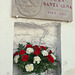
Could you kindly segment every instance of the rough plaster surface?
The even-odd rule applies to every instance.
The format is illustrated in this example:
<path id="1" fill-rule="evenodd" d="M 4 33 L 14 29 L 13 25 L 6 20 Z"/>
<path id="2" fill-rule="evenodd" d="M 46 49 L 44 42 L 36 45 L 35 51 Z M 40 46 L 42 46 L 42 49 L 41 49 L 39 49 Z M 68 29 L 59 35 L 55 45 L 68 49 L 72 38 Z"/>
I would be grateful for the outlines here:
<path id="1" fill-rule="evenodd" d="M 62 61 L 61 60 L 61 44 L 60 33 L 61 27 L 60 23 L 51 24 L 47 23 L 49 24 L 42 24 L 28 23 L 15 22 L 14 27 L 14 53 L 16 51 L 19 43 L 26 44 L 26 42 L 34 43 L 33 44 L 33 45 L 37 44 L 38 45 L 42 45 L 50 47 L 48 48 L 50 49 L 54 52 L 56 53 L 58 60 Z M 46 75 L 56 75 L 56 72 L 52 70 L 48 71 Z M 19 74 L 16 72 L 18 72 L 16 67 L 14 66 L 16 68 L 12 69 L 14 70 L 14 75 L 17 74 L 15 75 Z"/>
<path id="2" fill-rule="evenodd" d="M 71 68 L 73 69 L 70 69 L 63 73 L 65 74 L 62 75 L 75 75 L 75 68 Z"/>

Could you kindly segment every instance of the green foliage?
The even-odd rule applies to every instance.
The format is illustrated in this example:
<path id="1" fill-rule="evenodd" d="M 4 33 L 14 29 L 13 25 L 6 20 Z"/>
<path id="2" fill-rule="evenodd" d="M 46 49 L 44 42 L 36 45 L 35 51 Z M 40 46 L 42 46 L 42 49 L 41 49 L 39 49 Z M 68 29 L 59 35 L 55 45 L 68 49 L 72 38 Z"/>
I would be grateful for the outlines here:
<path id="1" fill-rule="evenodd" d="M 24 49 L 25 45 L 21 44 L 19 44 L 17 49 L 18 49 L 19 52 L 21 50 Z"/>
<path id="2" fill-rule="evenodd" d="M 48 49 L 47 45 L 46 48 L 47 49 Z"/>
<path id="3" fill-rule="evenodd" d="M 27 46 L 29 44 L 33 45 L 31 43 L 27 42 Z"/>

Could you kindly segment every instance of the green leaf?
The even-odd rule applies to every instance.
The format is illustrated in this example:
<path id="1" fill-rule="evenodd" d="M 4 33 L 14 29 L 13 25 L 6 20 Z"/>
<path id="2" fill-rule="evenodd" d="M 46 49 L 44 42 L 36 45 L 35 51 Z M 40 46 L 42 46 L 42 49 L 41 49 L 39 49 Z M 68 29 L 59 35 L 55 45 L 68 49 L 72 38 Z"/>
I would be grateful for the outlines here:
<path id="1" fill-rule="evenodd" d="M 24 49 L 25 45 L 21 44 L 19 44 L 17 49 L 19 50 L 19 51 Z"/>
<path id="2" fill-rule="evenodd" d="M 28 42 L 27 42 L 27 44 L 32 44 Z"/>
<path id="3" fill-rule="evenodd" d="M 47 45 L 46 48 L 47 49 L 48 49 Z"/>

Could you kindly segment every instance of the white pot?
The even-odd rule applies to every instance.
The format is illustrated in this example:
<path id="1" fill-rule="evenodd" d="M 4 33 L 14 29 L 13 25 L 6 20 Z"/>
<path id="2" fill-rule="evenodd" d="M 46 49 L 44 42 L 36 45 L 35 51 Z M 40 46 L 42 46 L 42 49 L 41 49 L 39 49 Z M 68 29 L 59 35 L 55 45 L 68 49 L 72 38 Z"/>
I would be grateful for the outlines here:
<path id="1" fill-rule="evenodd" d="M 45 72 L 42 72 L 41 75 L 45 75 Z"/>
<path id="2" fill-rule="evenodd" d="M 33 74 L 26 74 L 29 75 L 39 75 L 35 73 L 31 73 Z M 42 72 L 41 75 L 45 75 L 45 72 Z"/>

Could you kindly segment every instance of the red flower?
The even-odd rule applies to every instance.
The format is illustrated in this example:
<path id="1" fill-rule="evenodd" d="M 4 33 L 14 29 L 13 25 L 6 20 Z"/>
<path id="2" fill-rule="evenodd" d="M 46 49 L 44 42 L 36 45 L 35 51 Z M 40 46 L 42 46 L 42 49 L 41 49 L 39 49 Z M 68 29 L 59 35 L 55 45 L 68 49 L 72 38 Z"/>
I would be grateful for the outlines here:
<path id="1" fill-rule="evenodd" d="M 26 61 L 25 62 L 28 60 L 29 56 L 27 55 L 23 55 L 22 57 L 22 61 Z"/>
<path id="2" fill-rule="evenodd" d="M 42 50 L 37 46 L 39 45 L 35 45 L 34 47 L 33 45 L 34 50 Z"/>
<path id="3" fill-rule="evenodd" d="M 25 50 L 21 50 L 19 53 L 19 55 L 22 55 L 23 54 L 27 52 Z"/>
<path id="4" fill-rule="evenodd" d="M 34 54 L 37 55 L 39 55 L 41 53 L 40 50 L 35 50 Z"/>
<path id="5" fill-rule="evenodd" d="M 32 45 L 30 44 L 29 43 L 26 47 L 26 48 L 31 47 L 32 49 Z"/>
<path id="6" fill-rule="evenodd" d="M 47 57 L 50 62 L 54 63 L 54 58 L 50 55 L 47 56 Z"/>
<path id="7" fill-rule="evenodd" d="M 42 46 L 40 46 L 40 48 L 46 50 L 46 47 Z"/>
<path id="8" fill-rule="evenodd" d="M 53 53 L 51 50 L 49 52 L 50 54 Z"/>
<path id="9" fill-rule="evenodd" d="M 14 56 L 18 55 L 18 52 L 16 52 L 15 51 Z"/>

